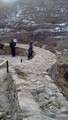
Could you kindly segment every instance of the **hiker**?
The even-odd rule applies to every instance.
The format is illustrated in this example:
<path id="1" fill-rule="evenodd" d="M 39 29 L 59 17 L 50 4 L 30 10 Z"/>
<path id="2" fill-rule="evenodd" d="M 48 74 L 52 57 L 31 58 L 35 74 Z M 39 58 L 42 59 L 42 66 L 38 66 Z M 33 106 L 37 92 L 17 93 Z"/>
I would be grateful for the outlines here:
<path id="1" fill-rule="evenodd" d="M 5 44 L 0 43 L 0 49 L 3 49 L 4 45 Z"/>
<path id="2" fill-rule="evenodd" d="M 30 42 L 28 52 L 28 59 L 31 59 L 32 58 L 33 50 L 33 44 L 34 43 Z"/>
<path id="3" fill-rule="evenodd" d="M 14 40 L 12 38 L 10 43 L 11 53 L 14 58 L 15 54 L 15 50 L 16 42 L 12 41 Z"/>

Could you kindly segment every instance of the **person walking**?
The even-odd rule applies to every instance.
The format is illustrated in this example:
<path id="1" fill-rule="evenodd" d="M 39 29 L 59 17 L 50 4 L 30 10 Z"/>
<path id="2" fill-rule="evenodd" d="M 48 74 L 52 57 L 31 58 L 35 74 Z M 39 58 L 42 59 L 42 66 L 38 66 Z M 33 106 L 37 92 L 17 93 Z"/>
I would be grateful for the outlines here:
<path id="1" fill-rule="evenodd" d="M 30 42 L 28 52 L 28 59 L 31 59 L 32 58 L 33 50 L 33 44 L 34 43 Z"/>
<path id="2" fill-rule="evenodd" d="M 15 50 L 16 42 L 12 41 L 14 40 L 12 38 L 10 43 L 11 53 L 13 57 L 16 55 Z"/>
<path id="3" fill-rule="evenodd" d="M 3 49 L 4 45 L 5 44 L 0 43 L 0 49 Z"/>

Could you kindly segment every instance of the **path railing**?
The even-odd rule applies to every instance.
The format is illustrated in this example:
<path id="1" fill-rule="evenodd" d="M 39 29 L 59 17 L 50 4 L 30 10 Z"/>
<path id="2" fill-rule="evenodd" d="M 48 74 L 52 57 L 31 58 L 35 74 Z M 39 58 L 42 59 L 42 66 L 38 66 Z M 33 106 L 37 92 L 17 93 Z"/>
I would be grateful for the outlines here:
<path id="1" fill-rule="evenodd" d="M 6 63 L 7 74 L 9 71 L 9 67 L 8 60 L 3 61 L 1 64 L 0 62 L 0 67 L 1 67 Z"/>
<path id="2" fill-rule="evenodd" d="M 7 74 L 9 71 L 9 64 L 8 60 L 6 60 L 1 63 L 0 64 L 0 68 L 4 65 L 6 64 Z M 21 58 L 20 62 L 22 63 L 23 60 Z"/>

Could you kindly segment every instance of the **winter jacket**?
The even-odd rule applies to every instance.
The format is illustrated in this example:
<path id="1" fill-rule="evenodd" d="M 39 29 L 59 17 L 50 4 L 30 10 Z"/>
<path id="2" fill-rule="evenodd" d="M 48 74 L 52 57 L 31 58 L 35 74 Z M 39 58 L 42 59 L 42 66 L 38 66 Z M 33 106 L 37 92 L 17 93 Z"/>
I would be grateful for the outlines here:
<path id="1" fill-rule="evenodd" d="M 10 43 L 10 47 L 13 48 L 15 48 L 16 44 L 14 41 L 11 41 Z"/>

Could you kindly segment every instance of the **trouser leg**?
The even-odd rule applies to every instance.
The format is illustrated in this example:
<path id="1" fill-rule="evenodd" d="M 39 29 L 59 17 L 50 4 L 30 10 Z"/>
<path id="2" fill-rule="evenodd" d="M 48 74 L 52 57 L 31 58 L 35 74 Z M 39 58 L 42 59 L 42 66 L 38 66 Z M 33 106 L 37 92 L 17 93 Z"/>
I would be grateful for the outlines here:
<path id="1" fill-rule="evenodd" d="M 13 56 L 15 56 L 15 47 L 13 51 Z"/>
<path id="2" fill-rule="evenodd" d="M 30 58 L 30 51 L 28 54 L 28 58 Z"/>
<path id="3" fill-rule="evenodd" d="M 32 58 L 32 52 L 30 53 L 29 51 L 28 56 L 29 59 Z"/>
<path id="4" fill-rule="evenodd" d="M 12 48 L 11 50 L 12 56 L 15 56 L 15 48 Z"/>

